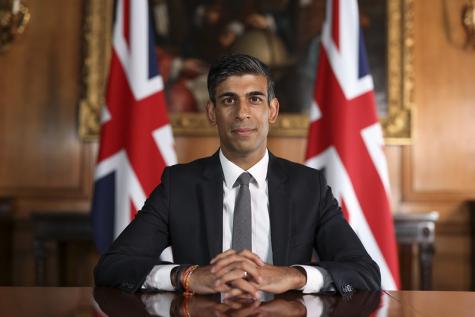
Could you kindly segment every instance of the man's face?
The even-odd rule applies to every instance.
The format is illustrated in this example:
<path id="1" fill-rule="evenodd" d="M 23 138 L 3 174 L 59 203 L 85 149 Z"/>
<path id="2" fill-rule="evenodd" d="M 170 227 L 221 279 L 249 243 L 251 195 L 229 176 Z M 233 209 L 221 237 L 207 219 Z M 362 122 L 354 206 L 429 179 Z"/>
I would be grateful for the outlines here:
<path id="1" fill-rule="evenodd" d="M 261 75 L 246 74 L 239 76 L 231 76 L 216 86 L 215 103 L 209 102 L 207 106 L 207 114 L 210 122 L 217 125 L 222 150 L 228 159 L 237 161 L 244 160 L 256 162 L 264 155 L 267 145 L 267 136 L 269 128 L 269 123 L 275 122 L 278 115 L 279 103 L 275 97 L 269 104 L 267 90 L 267 78 Z"/>

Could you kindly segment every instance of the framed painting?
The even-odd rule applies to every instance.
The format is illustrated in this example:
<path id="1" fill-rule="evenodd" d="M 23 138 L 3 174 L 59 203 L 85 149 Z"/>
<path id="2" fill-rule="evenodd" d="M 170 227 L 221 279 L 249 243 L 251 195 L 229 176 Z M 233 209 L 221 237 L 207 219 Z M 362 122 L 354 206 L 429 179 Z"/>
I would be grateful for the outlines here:
<path id="1" fill-rule="evenodd" d="M 278 121 L 271 129 L 271 135 L 294 136 L 306 136 L 309 121 L 307 113 L 312 99 L 321 27 L 324 17 L 325 0 L 292 1 L 288 0 L 234 1 L 183 1 L 151 0 L 157 38 L 158 60 L 164 77 L 168 109 L 175 135 L 211 135 L 216 133 L 214 128 L 210 127 L 202 111 L 207 98 L 206 83 L 207 68 L 211 60 L 224 53 L 242 52 L 256 56 L 271 66 L 276 81 L 276 91 L 281 104 L 282 111 Z M 413 0 L 359 0 L 361 25 L 365 34 L 370 68 L 375 82 L 375 92 L 386 144 L 408 144 L 411 137 L 411 116 L 413 88 L 412 71 L 413 29 Z M 112 0 L 100 1 L 86 0 L 84 35 L 85 47 L 83 81 L 84 91 L 80 105 L 79 127 L 81 138 L 88 140 L 96 138 L 99 130 L 99 111 L 104 99 L 104 89 L 111 43 L 110 39 L 112 20 Z"/>

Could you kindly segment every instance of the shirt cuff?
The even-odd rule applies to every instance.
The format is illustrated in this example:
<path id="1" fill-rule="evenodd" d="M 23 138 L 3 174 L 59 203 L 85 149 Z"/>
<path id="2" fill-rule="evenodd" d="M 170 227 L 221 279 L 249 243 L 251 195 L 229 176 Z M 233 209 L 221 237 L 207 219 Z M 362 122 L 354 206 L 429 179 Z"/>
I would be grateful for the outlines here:
<path id="1" fill-rule="evenodd" d="M 147 276 L 143 285 L 142 284 L 142 289 L 155 289 L 165 291 L 175 291 L 175 289 L 172 285 L 170 275 L 173 268 L 179 265 L 157 265 L 153 267 L 153 268 Z"/>
<path id="2" fill-rule="evenodd" d="M 303 265 L 294 265 L 301 267 L 305 270 L 307 278 L 306 284 L 301 288 L 299 290 L 306 294 L 311 293 L 315 293 L 319 292 L 324 284 L 324 278 L 321 272 L 316 268 L 311 266 Z"/>

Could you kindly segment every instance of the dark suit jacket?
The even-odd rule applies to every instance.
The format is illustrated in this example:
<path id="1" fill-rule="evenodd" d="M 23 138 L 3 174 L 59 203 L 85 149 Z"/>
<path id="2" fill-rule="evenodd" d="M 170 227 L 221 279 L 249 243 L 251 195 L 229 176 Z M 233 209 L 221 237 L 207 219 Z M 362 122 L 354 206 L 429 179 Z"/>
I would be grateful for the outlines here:
<path id="1" fill-rule="evenodd" d="M 222 252 L 223 206 L 223 175 L 218 153 L 210 157 L 197 160 L 187 164 L 181 164 L 166 168 L 163 173 L 160 185 L 154 190 L 137 216 L 115 241 L 107 253 L 102 256 L 95 269 L 95 281 L 97 286 L 112 286 L 131 292 L 138 290 L 153 267 L 161 263 L 158 255 L 171 244 L 175 263 L 207 265 L 213 257 Z M 326 269 L 332 277 L 337 290 L 341 293 L 347 293 L 353 290 L 380 290 L 380 275 L 378 266 L 369 256 L 354 232 L 344 218 L 338 204 L 325 180 L 322 172 L 274 156 L 269 153 L 268 182 L 269 206 L 273 265 L 286 266 L 295 264 L 310 265 L 313 248 L 317 251 L 318 260 L 317 265 Z"/>

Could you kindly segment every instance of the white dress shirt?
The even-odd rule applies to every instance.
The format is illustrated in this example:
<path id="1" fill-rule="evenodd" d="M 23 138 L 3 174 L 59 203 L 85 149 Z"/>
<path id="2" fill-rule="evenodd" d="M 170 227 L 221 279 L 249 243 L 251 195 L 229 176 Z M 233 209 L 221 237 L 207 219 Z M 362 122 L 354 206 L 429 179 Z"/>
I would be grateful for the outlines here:
<path id="1" fill-rule="evenodd" d="M 268 200 L 267 171 L 269 158 L 266 150 L 264 157 L 247 171 L 252 176 L 249 185 L 251 199 L 252 221 L 252 252 L 256 254 L 265 262 L 271 264 L 273 260 L 272 253 L 270 223 L 268 208 L 269 203 Z M 226 158 L 221 150 L 219 155 L 224 177 L 223 186 L 223 251 L 231 248 L 232 242 L 233 222 L 236 197 L 239 190 L 239 186 L 233 188 L 236 181 L 239 176 L 246 171 L 241 168 Z"/>
<path id="2" fill-rule="evenodd" d="M 252 167 L 246 171 L 253 175 L 249 186 L 251 197 L 252 223 L 252 252 L 256 254 L 265 262 L 273 265 L 270 224 L 267 173 L 269 157 L 267 150 L 264 157 Z M 234 207 L 236 197 L 239 187 L 232 187 L 239 176 L 245 171 L 225 157 L 220 149 L 219 156 L 224 175 L 223 186 L 223 251 L 230 249 L 231 247 Z M 150 288 L 168 291 L 173 291 L 174 289 L 171 283 L 170 276 L 171 271 L 176 265 L 157 265 L 151 271 L 146 278 L 143 288 Z M 319 270 L 311 266 L 298 265 L 305 269 L 307 276 L 307 283 L 301 290 L 305 293 L 311 293 L 318 292 L 323 285 L 323 277 Z"/>

